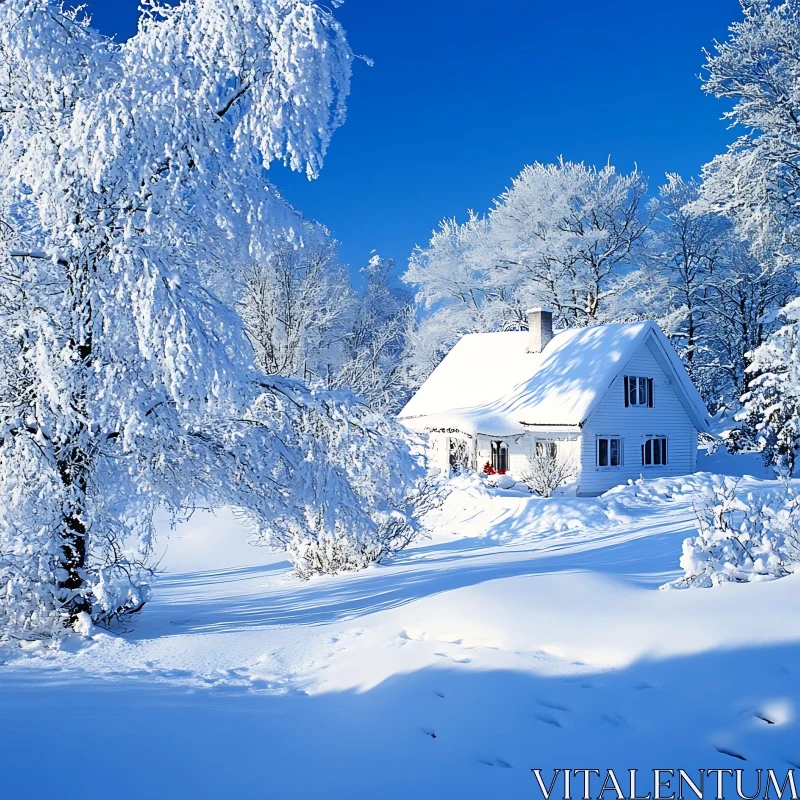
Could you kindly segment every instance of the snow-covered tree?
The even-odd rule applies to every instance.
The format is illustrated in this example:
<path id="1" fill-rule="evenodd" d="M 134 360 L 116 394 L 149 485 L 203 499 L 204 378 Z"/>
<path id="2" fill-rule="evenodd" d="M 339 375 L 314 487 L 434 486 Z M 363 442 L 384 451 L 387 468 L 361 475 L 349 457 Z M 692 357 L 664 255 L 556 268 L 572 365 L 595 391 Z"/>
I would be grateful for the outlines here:
<path id="1" fill-rule="evenodd" d="M 743 19 L 731 25 L 729 38 L 707 54 L 704 90 L 733 104 L 724 116 L 745 131 L 726 151 L 705 167 L 702 193 L 693 210 L 719 212 L 732 221 L 739 236 L 749 244 L 750 256 L 758 268 L 743 269 L 731 280 L 717 282 L 716 318 L 728 324 L 719 342 L 723 348 L 738 333 L 737 352 L 745 346 L 752 355 L 752 366 L 745 363 L 733 383 L 745 396 L 744 429 L 737 437 L 744 442 L 758 441 L 764 448 L 768 462 L 793 466 L 793 428 L 798 425 L 791 392 L 791 365 L 783 360 L 791 355 L 793 331 L 797 316 L 795 303 L 787 307 L 788 324 L 770 337 L 776 310 L 798 292 L 794 274 L 800 259 L 800 125 L 800 8 L 796 3 L 765 0 L 742 0 Z"/>
<path id="2" fill-rule="evenodd" d="M 411 314 L 411 296 L 407 289 L 398 283 L 394 261 L 374 254 L 361 272 L 364 283 L 363 291 L 356 296 L 353 312 L 344 340 L 343 360 L 335 381 L 337 386 L 345 388 L 366 400 L 372 408 L 389 413 L 397 413 L 407 399 L 407 386 L 402 366 L 402 361 Z"/>
<path id="3" fill-rule="evenodd" d="M 510 300 L 513 296 L 514 288 L 512 281 L 495 281 L 491 233 L 489 220 L 470 211 L 467 221 L 460 225 L 455 219 L 443 219 L 433 233 L 427 247 L 416 247 L 410 256 L 408 269 L 403 276 L 404 281 L 417 287 L 416 301 L 422 311 L 434 309 L 436 313 L 444 312 L 462 333 L 495 328 L 508 323 L 517 324 L 517 316 L 511 311 Z"/>
<path id="4" fill-rule="evenodd" d="M 260 368 L 267 373 L 297 378 L 316 387 L 347 390 L 364 399 L 373 409 L 390 413 L 402 408 L 407 392 L 401 365 L 410 311 L 410 292 L 397 281 L 393 260 L 374 255 L 361 271 L 364 286 L 359 290 L 353 289 L 347 270 L 339 263 L 337 242 L 320 226 L 303 223 L 303 237 L 294 234 L 279 241 L 269 257 L 244 269 L 239 307 Z"/>
<path id="5" fill-rule="evenodd" d="M 570 326 L 591 325 L 617 318 L 620 312 L 616 302 L 624 293 L 621 276 L 648 228 L 651 216 L 646 204 L 647 181 L 637 168 L 626 176 L 609 165 L 600 170 L 581 164 L 562 161 L 555 164 L 535 164 L 525 167 L 509 189 L 498 198 L 489 216 L 497 280 L 502 282 L 504 273 L 517 288 L 516 307 L 523 318 L 527 307 L 542 305 L 553 307 L 557 317 Z"/>
<path id="6" fill-rule="evenodd" d="M 611 321 L 630 314 L 625 298 L 630 288 L 625 276 L 650 222 L 651 213 L 645 202 L 647 182 L 638 170 L 624 176 L 609 165 L 601 170 L 561 160 L 552 166 L 538 163 L 525 167 L 485 217 L 471 212 L 463 225 L 452 219 L 442 220 L 426 248 L 415 248 L 403 279 L 417 287 L 418 322 L 410 334 L 405 364 L 413 384 L 424 379 L 463 333 L 523 329 L 527 323 L 527 308 L 544 305 L 555 308 L 557 324 L 564 326 L 585 325 Z"/>
<path id="7" fill-rule="evenodd" d="M 306 526 L 360 542 L 415 523 L 408 499 L 417 464 L 398 428 L 350 401 L 309 391 L 288 380 L 264 376 L 253 367 L 252 351 L 233 306 L 233 290 L 220 278 L 230 266 L 263 261 L 275 248 L 274 232 L 290 228 L 297 218 L 271 188 L 264 169 L 277 160 L 316 176 L 333 131 L 343 122 L 353 56 L 342 29 L 329 12 L 307 0 L 239 0 L 232 5 L 209 0 L 145 4 L 137 35 L 121 45 L 98 34 L 81 15 L 44 0 L 8 0 L 0 5 L 0 464 L 0 625 L 7 636 L 51 635 L 67 626 L 107 623 L 137 611 L 147 599 L 148 556 L 152 546 L 154 509 L 161 504 L 178 515 L 194 506 L 226 503 L 240 508 L 264 536 L 290 531 L 298 537 Z"/>
<path id="8" fill-rule="evenodd" d="M 770 258 L 759 260 L 747 243 L 738 240 L 733 231 L 726 247 L 725 261 L 709 283 L 704 301 L 707 324 L 706 345 L 717 391 L 734 403 L 748 390 L 754 372 L 749 369 L 754 351 L 764 343 L 775 328 L 775 317 L 780 308 L 797 292 L 797 285 L 793 275 Z M 706 397 L 711 400 L 713 387 L 707 383 Z"/>
<path id="9" fill-rule="evenodd" d="M 742 431 L 737 432 L 734 441 L 741 438 L 747 444 L 755 444 L 762 453 L 765 463 L 791 475 L 795 469 L 800 438 L 800 300 L 795 300 L 783 309 L 781 316 L 786 323 L 770 336 L 768 340 L 754 351 L 749 370 L 753 376 L 748 392 L 742 397 L 744 408 L 738 418 L 744 423 Z"/>
<path id="10" fill-rule="evenodd" d="M 660 187 L 656 203 L 656 215 L 648 244 L 648 265 L 660 279 L 658 305 L 663 309 L 660 321 L 664 330 L 676 344 L 691 377 L 699 387 L 709 387 L 711 393 L 717 389 L 714 371 L 716 355 L 709 346 L 708 337 L 714 334 L 709 319 L 708 301 L 714 276 L 722 272 L 727 236 L 731 226 L 720 215 L 692 213 L 688 205 L 698 199 L 700 188 L 698 181 L 684 179 L 675 174 L 668 174 L 666 183 Z"/>
<path id="11" fill-rule="evenodd" d="M 769 321 L 792 294 L 795 284 L 790 275 L 771 259 L 759 260 L 731 222 L 718 213 L 705 209 L 700 201 L 702 186 L 697 182 L 669 174 L 656 202 L 657 213 L 647 244 L 647 257 L 640 281 L 634 288 L 635 304 L 643 313 L 657 319 L 682 356 L 689 373 L 711 409 L 736 402 L 747 389 L 750 353 L 763 343 L 773 326 Z"/>
<path id="12" fill-rule="evenodd" d="M 410 443 L 404 428 L 351 395 L 309 391 L 298 385 L 267 381 L 246 422 L 252 427 L 278 438 L 256 472 L 245 459 L 238 479 L 247 481 L 242 501 L 234 503 L 253 529 L 253 542 L 286 549 L 299 577 L 360 569 L 402 549 L 421 531 L 421 517 L 438 502 L 442 482 L 425 474 L 420 443 Z M 276 489 L 282 494 L 280 507 L 272 496 Z M 268 481 L 267 491 L 260 490 L 258 481 Z"/>
<path id="13" fill-rule="evenodd" d="M 266 373 L 295 378 L 318 385 L 330 385 L 332 373 L 337 372 L 344 357 L 344 340 L 348 333 L 356 297 L 346 271 L 339 265 L 337 244 L 321 226 L 304 223 L 299 236 L 294 232 L 277 240 L 273 251 L 266 257 L 244 269 L 242 294 L 239 305 L 249 338 L 254 348 L 257 365 Z"/>
<path id="14" fill-rule="evenodd" d="M 722 154 L 713 159 L 704 169 L 702 202 L 705 207 L 723 214 L 734 222 L 741 233 L 762 254 L 777 253 L 783 264 L 796 265 L 800 235 L 800 54 L 800 7 L 793 1 L 741 0 L 744 17 L 731 25 L 729 38 L 715 47 L 715 53 L 707 53 L 704 91 L 734 104 L 723 116 L 734 126 L 740 126 L 745 132 Z"/>

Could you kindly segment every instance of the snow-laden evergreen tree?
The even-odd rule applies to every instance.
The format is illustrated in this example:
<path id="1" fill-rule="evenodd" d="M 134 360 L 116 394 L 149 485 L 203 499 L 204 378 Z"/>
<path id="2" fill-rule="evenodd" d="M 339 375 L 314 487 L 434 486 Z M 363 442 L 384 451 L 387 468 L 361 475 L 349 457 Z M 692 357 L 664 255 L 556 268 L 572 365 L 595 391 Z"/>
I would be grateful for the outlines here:
<path id="1" fill-rule="evenodd" d="M 418 385 L 464 333 L 523 329 L 527 323 L 527 309 L 534 306 L 553 306 L 559 326 L 591 325 L 629 317 L 629 272 L 652 217 L 646 200 L 647 182 L 638 170 L 623 175 L 610 166 L 600 169 L 562 161 L 549 165 L 537 163 L 527 167 L 513 180 L 511 188 L 497 198 L 487 217 L 471 213 L 463 225 L 452 219 L 443 220 L 425 248 L 415 248 L 403 279 L 417 287 L 416 300 L 420 313 L 416 327 L 410 334 L 405 363 L 412 384 Z"/>
<path id="2" fill-rule="evenodd" d="M 321 395 L 256 370 L 225 270 L 268 257 L 275 247 L 274 231 L 290 228 L 297 218 L 272 190 L 264 169 L 277 159 L 314 177 L 320 169 L 332 132 L 343 122 L 353 56 L 341 27 L 328 11 L 307 0 L 236 0 L 188 0 L 172 7 L 152 0 L 144 5 L 137 35 L 121 45 L 98 34 L 80 14 L 42 0 L 8 0 L 0 5 L 0 412 L 0 630 L 11 636 L 53 635 L 67 626 L 79 628 L 128 616 L 146 602 L 154 509 L 160 504 L 179 514 L 198 505 L 229 504 L 242 509 L 263 537 L 301 537 L 310 530 L 362 556 L 373 539 L 400 541 L 413 523 L 411 479 L 419 467 L 398 427 L 349 399 Z"/>
<path id="3" fill-rule="evenodd" d="M 749 244 L 752 255 L 761 266 L 761 275 L 748 275 L 726 300 L 729 316 L 741 315 L 742 294 L 755 301 L 745 313 L 753 363 L 746 369 L 741 387 L 746 408 L 741 420 L 746 424 L 736 438 L 745 445 L 757 441 L 764 449 L 766 461 L 793 470 L 796 427 L 800 426 L 794 399 L 792 358 L 796 357 L 793 340 L 796 335 L 797 303 L 790 303 L 784 315 L 788 324 L 769 336 L 775 305 L 785 303 L 797 293 L 796 268 L 800 260 L 800 89 L 800 7 L 794 2 L 771 2 L 767 0 L 742 0 L 744 19 L 731 25 L 729 39 L 716 45 L 716 52 L 707 54 L 704 90 L 734 104 L 725 114 L 733 126 L 740 126 L 746 132 L 705 168 L 701 197 L 694 207 L 724 214 Z"/>
<path id="4" fill-rule="evenodd" d="M 766 464 L 790 475 L 794 473 L 800 441 L 800 300 L 795 300 L 782 310 L 781 317 L 785 323 L 763 344 L 753 352 L 749 370 L 753 375 L 749 390 L 742 398 L 744 408 L 738 419 L 745 424 L 736 437 L 745 441 L 734 443 L 740 446 L 754 444 L 762 453 Z"/>

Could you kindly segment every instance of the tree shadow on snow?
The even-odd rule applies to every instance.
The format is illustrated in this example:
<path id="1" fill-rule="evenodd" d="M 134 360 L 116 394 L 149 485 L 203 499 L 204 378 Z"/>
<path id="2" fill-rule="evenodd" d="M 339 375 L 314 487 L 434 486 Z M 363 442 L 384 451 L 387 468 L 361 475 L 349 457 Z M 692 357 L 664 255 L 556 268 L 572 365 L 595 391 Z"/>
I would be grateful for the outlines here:
<path id="1" fill-rule="evenodd" d="M 640 661 L 626 668 L 603 672 L 588 669 L 570 677 L 492 670 L 481 671 L 456 663 L 397 676 L 366 690 L 312 694 L 271 694 L 241 687 L 199 689 L 143 675 L 82 676 L 79 672 L 10 668 L 0 686 L 2 783 L 5 797 L 80 796 L 91 783 L 91 791 L 119 798 L 370 798 L 541 798 L 530 769 L 579 768 L 614 769 L 623 776 L 628 768 L 748 769 L 747 781 L 756 780 L 752 769 L 800 767 L 800 730 L 794 716 L 800 702 L 800 643 Z"/>
<path id="2" fill-rule="evenodd" d="M 677 563 L 685 530 L 676 531 L 674 522 L 649 523 L 646 535 L 623 531 L 586 540 L 579 545 L 564 544 L 484 550 L 478 543 L 473 547 L 435 545 L 408 550 L 386 565 L 378 565 L 361 572 L 318 578 L 303 582 L 293 577 L 285 564 L 168 576 L 157 581 L 154 600 L 145 610 L 128 637 L 138 639 L 178 632 L 226 633 L 278 625 L 314 625 L 353 620 L 372 613 L 394 608 L 423 598 L 501 578 L 550 575 L 561 572 L 597 572 L 653 589 L 678 575 Z M 211 596 L 202 591 L 203 586 L 214 584 L 231 584 L 229 593 Z M 274 575 L 281 566 L 287 571 L 276 581 Z"/>

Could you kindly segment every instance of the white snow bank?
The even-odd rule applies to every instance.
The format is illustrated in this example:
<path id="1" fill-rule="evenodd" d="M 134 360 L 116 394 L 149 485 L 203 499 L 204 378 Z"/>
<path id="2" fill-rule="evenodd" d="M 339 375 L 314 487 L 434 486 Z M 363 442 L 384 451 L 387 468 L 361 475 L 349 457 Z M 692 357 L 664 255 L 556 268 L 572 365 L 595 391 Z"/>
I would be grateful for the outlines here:
<path id="1" fill-rule="evenodd" d="M 712 485 L 713 475 L 701 473 L 686 477 L 664 478 L 616 487 L 598 498 L 557 497 L 541 498 L 524 491 L 503 492 L 493 489 L 478 475 L 467 473 L 450 480 L 451 492 L 442 505 L 426 518 L 426 524 L 439 534 L 463 537 L 481 537 L 508 544 L 522 544 L 563 532 L 589 532 L 599 530 L 612 532 L 655 512 L 658 503 L 687 501 Z"/>

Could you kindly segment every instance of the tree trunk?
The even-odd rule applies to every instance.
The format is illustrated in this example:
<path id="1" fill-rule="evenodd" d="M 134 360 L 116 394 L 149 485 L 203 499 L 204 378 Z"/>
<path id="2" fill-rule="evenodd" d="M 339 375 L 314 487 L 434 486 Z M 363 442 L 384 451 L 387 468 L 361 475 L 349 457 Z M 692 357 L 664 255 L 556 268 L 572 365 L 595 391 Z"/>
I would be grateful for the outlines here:
<path id="1" fill-rule="evenodd" d="M 79 446 L 68 446 L 59 459 L 59 474 L 64 485 L 72 496 L 66 505 L 60 533 L 62 554 L 59 566 L 66 572 L 66 577 L 58 583 L 67 626 L 72 626 L 81 612 L 91 613 L 91 603 L 84 593 L 85 579 L 82 572 L 87 565 L 87 528 L 83 519 L 84 503 L 87 485 L 87 468 L 86 459 Z"/>

